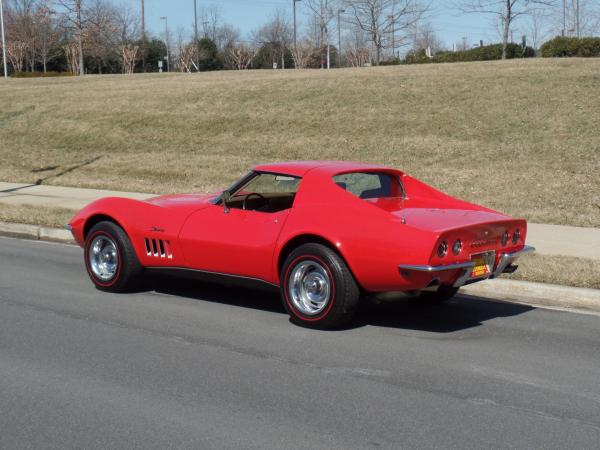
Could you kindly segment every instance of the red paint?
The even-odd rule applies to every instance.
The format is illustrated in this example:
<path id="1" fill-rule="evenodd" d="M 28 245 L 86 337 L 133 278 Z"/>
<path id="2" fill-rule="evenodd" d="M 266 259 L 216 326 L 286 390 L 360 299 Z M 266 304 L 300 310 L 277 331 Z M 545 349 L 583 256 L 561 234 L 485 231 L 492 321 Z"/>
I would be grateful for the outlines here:
<path id="1" fill-rule="evenodd" d="M 451 197 L 395 169 L 360 163 L 317 161 L 270 164 L 259 166 L 254 170 L 302 177 L 293 207 L 287 210 L 273 213 L 232 209 L 226 214 L 222 206 L 209 203 L 220 194 L 189 194 L 164 196 L 144 201 L 119 198 L 101 199 L 87 206 L 72 219 L 71 224 L 74 237 L 83 247 L 85 223 L 98 214 L 108 216 L 122 227 L 130 238 L 142 266 L 180 267 L 254 277 L 279 285 L 279 270 L 281 266 L 281 252 L 290 240 L 303 235 L 315 235 L 328 242 L 342 255 L 362 288 L 372 292 L 421 289 L 430 282 L 434 275 L 414 273 L 404 276 L 398 270 L 399 264 L 436 265 L 470 261 L 472 254 L 495 250 L 498 259 L 502 252 L 522 250 L 526 237 L 526 222 L 483 207 Z M 335 184 L 331 177 L 346 172 L 385 172 L 400 178 L 407 194 L 407 199 L 359 199 Z M 144 238 L 169 240 L 172 246 L 173 258 L 157 258 L 146 254 Z M 446 239 L 450 248 L 455 239 L 463 241 L 463 251 L 456 257 L 450 250 L 445 258 L 439 258 L 436 253 L 437 243 Z M 516 245 L 501 246 L 500 237 L 506 229 L 511 236 L 517 227 L 522 233 Z M 435 275 L 444 283 L 451 283 L 461 274 L 459 270 Z"/>

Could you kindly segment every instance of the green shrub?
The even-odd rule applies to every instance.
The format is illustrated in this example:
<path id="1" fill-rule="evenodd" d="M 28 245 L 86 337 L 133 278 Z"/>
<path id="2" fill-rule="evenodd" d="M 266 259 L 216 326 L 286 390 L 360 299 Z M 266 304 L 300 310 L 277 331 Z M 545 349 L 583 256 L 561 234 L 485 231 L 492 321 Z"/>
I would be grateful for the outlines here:
<path id="1" fill-rule="evenodd" d="M 544 43 L 541 47 L 541 57 L 596 57 L 600 56 L 600 38 L 596 37 L 577 38 L 575 37 L 564 37 L 560 36 Z"/>
<path id="2" fill-rule="evenodd" d="M 10 77 L 17 78 L 39 78 L 54 77 L 73 76 L 72 72 L 63 72 L 50 71 L 46 72 L 13 72 Z"/>
<path id="3" fill-rule="evenodd" d="M 502 44 L 494 44 L 490 45 L 478 47 L 463 51 L 446 51 L 438 52 L 430 58 L 426 55 L 425 50 L 421 50 L 409 53 L 406 57 L 404 62 L 407 64 L 432 63 L 478 61 L 499 60 L 502 56 Z M 507 59 L 530 57 L 536 56 L 533 48 L 529 47 L 523 48 L 520 44 L 508 43 L 506 54 Z"/>
<path id="4" fill-rule="evenodd" d="M 394 57 L 394 58 L 383 60 L 378 63 L 382 66 L 395 65 L 399 65 L 401 62 L 399 58 Z"/>

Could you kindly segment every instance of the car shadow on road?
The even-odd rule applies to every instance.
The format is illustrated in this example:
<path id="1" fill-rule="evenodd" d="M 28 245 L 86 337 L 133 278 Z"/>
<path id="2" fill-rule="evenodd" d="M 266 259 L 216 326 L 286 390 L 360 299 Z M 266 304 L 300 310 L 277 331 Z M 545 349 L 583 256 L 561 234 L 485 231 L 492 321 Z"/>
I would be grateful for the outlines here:
<path id="1" fill-rule="evenodd" d="M 483 325 L 487 321 L 499 318 L 516 316 L 535 309 L 534 307 L 520 304 L 504 302 L 478 297 L 458 295 L 443 304 L 431 304 L 415 299 L 400 300 L 396 302 L 376 305 L 370 304 L 363 305 L 360 312 L 356 317 L 354 326 L 363 326 L 368 325 L 382 327 L 424 331 L 436 333 L 450 333 Z"/>
<path id="2" fill-rule="evenodd" d="M 363 300 L 354 319 L 342 329 L 348 330 L 370 326 L 423 331 L 435 333 L 449 333 L 480 326 L 487 321 L 498 318 L 516 316 L 535 309 L 530 306 L 487 299 L 478 297 L 458 295 L 445 303 L 437 305 L 423 302 L 416 299 L 406 299 L 388 303 L 375 304 Z M 286 314 L 277 291 L 261 290 L 228 286 L 177 278 L 159 278 L 153 281 L 152 287 L 156 292 L 198 300 L 231 305 L 243 308 L 249 308 L 276 314 Z"/>

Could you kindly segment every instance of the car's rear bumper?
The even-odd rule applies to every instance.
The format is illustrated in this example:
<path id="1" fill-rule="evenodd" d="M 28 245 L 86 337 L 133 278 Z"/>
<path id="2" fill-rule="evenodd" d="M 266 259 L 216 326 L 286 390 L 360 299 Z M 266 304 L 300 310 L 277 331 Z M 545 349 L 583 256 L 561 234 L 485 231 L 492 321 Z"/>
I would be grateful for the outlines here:
<path id="1" fill-rule="evenodd" d="M 473 262 L 466 262 L 454 264 L 434 266 L 426 265 L 399 265 L 400 271 L 428 273 L 434 278 L 436 274 L 446 274 L 453 271 L 460 273 L 452 285 L 455 287 L 459 287 L 470 282 L 491 278 L 495 278 L 506 272 L 514 272 L 514 268 L 511 270 L 511 265 L 522 255 L 535 251 L 535 248 L 531 246 L 524 246 L 524 248 L 518 251 L 510 253 L 502 253 L 490 275 L 481 278 L 471 279 L 470 277 L 474 264 Z"/>

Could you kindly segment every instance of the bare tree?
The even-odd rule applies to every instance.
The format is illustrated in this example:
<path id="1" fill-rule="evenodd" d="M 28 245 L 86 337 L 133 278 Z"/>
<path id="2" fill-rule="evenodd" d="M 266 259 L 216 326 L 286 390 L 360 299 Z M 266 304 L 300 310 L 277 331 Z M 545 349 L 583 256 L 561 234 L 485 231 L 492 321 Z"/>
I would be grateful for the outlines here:
<path id="1" fill-rule="evenodd" d="M 21 51 L 25 50 L 24 60 L 20 70 L 26 69 L 25 60 L 30 71 L 35 71 L 37 36 L 36 25 L 37 5 L 36 0 L 13 0 L 7 9 L 6 15 L 7 17 L 7 33 L 9 37 L 9 41 L 15 41 L 19 43 L 14 49 L 20 56 Z"/>
<path id="2" fill-rule="evenodd" d="M 308 64 L 314 51 L 314 47 L 311 42 L 307 39 L 303 39 L 298 41 L 296 47 L 291 50 L 292 56 L 294 60 L 294 64 L 296 69 L 304 69 L 308 67 Z"/>
<path id="3" fill-rule="evenodd" d="M 65 25 L 72 33 L 77 47 L 78 57 L 77 67 L 79 71 L 79 75 L 83 76 L 85 71 L 84 68 L 84 61 L 83 46 L 84 34 L 86 26 L 86 21 L 84 17 L 84 0 L 56 0 L 57 4 L 64 8 Z"/>
<path id="4" fill-rule="evenodd" d="M 6 45 L 6 50 L 9 61 L 13 68 L 17 72 L 22 72 L 29 47 L 27 43 L 22 41 L 9 41 Z"/>
<path id="5" fill-rule="evenodd" d="M 215 38 L 215 43 L 220 51 L 224 51 L 228 47 L 236 42 L 240 40 L 241 35 L 240 30 L 228 24 L 225 24 L 218 27 Z"/>
<path id="6" fill-rule="evenodd" d="M 137 45 L 127 44 L 121 47 L 122 53 L 122 61 L 123 69 L 124 73 L 128 74 L 132 74 L 134 71 L 135 65 L 137 61 L 139 53 L 139 48 Z"/>
<path id="7" fill-rule="evenodd" d="M 180 71 L 183 72 L 191 73 L 192 70 L 195 51 L 195 47 L 193 43 L 189 43 L 180 47 L 178 51 L 177 61 L 177 65 Z"/>
<path id="8" fill-rule="evenodd" d="M 417 50 L 426 49 L 430 49 L 432 53 L 443 48 L 444 44 L 438 37 L 430 23 L 426 23 L 426 24 L 419 26 L 415 37 L 414 49 Z"/>
<path id="9" fill-rule="evenodd" d="M 225 67 L 236 70 L 244 70 L 248 69 L 258 50 L 256 47 L 247 44 L 247 43 L 240 42 L 238 43 L 232 43 L 227 47 L 225 55 Z"/>
<path id="10" fill-rule="evenodd" d="M 527 33 L 529 37 L 531 45 L 537 52 L 541 44 L 549 36 L 549 20 L 551 16 L 551 11 L 541 8 L 537 8 L 531 12 L 527 29 Z"/>
<path id="11" fill-rule="evenodd" d="M 207 7 L 201 7 L 199 13 L 200 18 L 202 26 L 203 37 L 216 41 L 217 37 L 217 32 L 221 18 L 221 9 L 215 5 L 211 5 Z"/>
<path id="12" fill-rule="evenodd" d="M 36 20 L 38 37 L 37 42 L 37 52 L 44 72 L 47 72 L 47 66 L 48 62 L 58 56 L 59 52 L 57 50 L 62 34 L 60 30 L 60 24 L 57 19 L 55 11 L 51 7 L 50 0 L 47 0 L 39 6 Z"/>
<path id="13" fill-rule="evenodd" d="M 270 17 L 268 22 L 252 33 L 252 39 L 256 42 L 262 45 L 266 45 L 270 46 L 275 63 L 278 59 L 281 63 L 281 68 L 285 70 L 285 52 L 292 40 L 293 32 L 290 22 L 284 11 L 277 9 Z"/>
<path id="14" fill-rule="evenodd" d="M 65 54 L 69 68 L 72 74 L 76 75 L 80 73 L 80 69 L 79 65 L 80 61 L 79 55 L 80 55 L 78 43 L 74 42 L 68 42 L 63 46 L 63 50 Z"/>
<path id="15" fill-rule="evenodd" d="M 418 0 L 346 0 L 345 4 L 351 13 L 350 21 L 367 33 L 375 52 L 375 65 L 379 64 L 384 49 L 389 47 L 393 37 L 394 47 L 408 44 L 410 31 L 416 22 L 421 19 L 428 10 L 428 6 L 423 4 Z"/>
<path id="16" fill-rule="evenodd" d="M 88 5 L 85 11 L 85 26 L 83 44 L 85 53 L 97 62 L 98 68 L 98 73 L 102 73 L 102 69 L 108 59 L 112 56 L 122 57 L 122 46 L 127 45 L 130 41 L 122 41 L 120 33 L 120 24 L 118 21 L 119 14 L 117 8 L 108 0 L 88 0 Z"/>
<path id="17" fill-rule="evenodd" d="M 361 67 L 370 61 L 371 54 L 368 34 L 355 24 L 351 24 L 351 25 L 344 37 L 344 42 L 343 46 L 344 50 L 344 59 L 350 62 L 353 67 Z"/>
<path id="18" fill-rule="evenodd" d="M 311 22 L 313 23 L 315 31 L 315 47 L 320 49 L 322 48 L 326 49 L 327 53 L 325 56 L 327 61 L 327 67 L 330 66 L 330 42 L 329 32 L 330 24 L 336 15 L 337 9 L 339 9 L 341 5 L 341 0 L 304 0 L 302 3 L 308 10 L 311 16 Z M 321 54 L 321 67 L 324 66 L 323 62 L 325 58 Z"/>
<path id="19" fill-rule="evenodd" d="M 494 16 L 501 23 L 502 31 L 502 59 L 506 59 L 507 48 L 510 34 L 511 27 L 518 18 L 525 15 L 530 15 L 534 10 L 544 6 L 552 6 L 555 0 L 465 0 L 458 5 L 460 10 L 466 13 L 471 13 L 486 14 Z"/>

